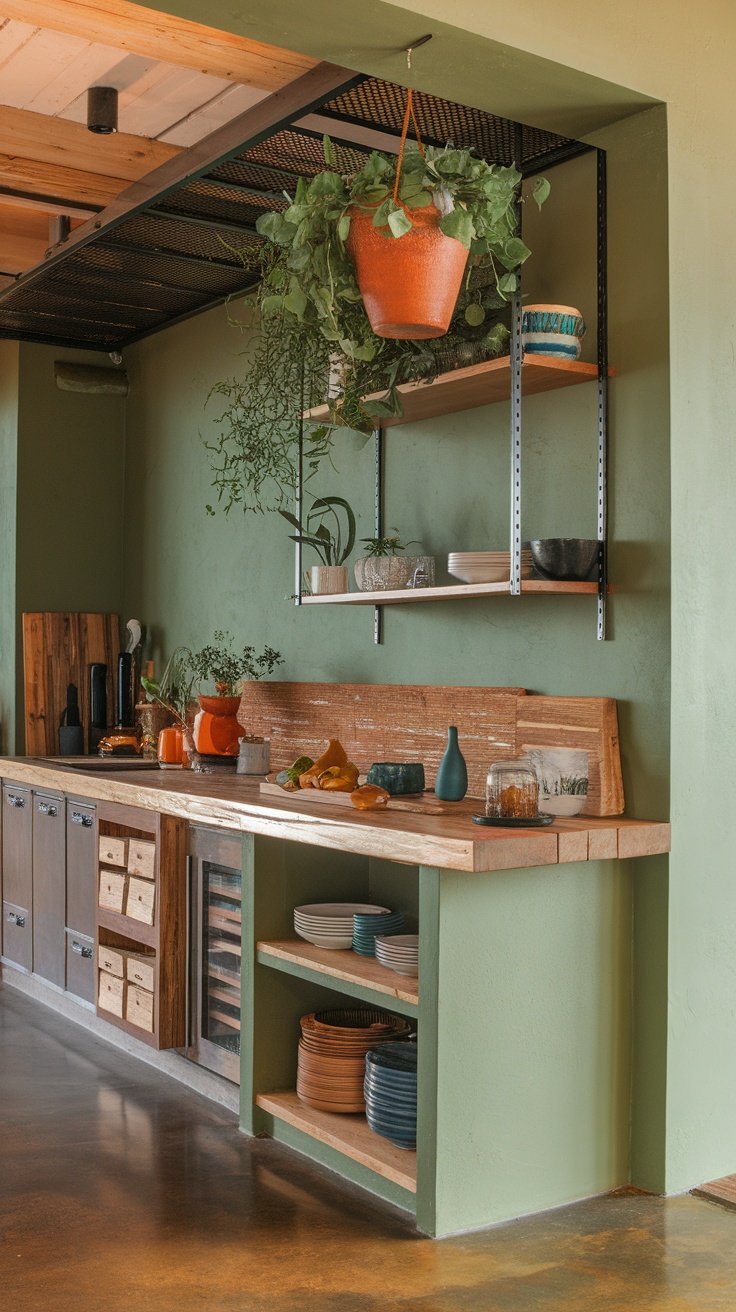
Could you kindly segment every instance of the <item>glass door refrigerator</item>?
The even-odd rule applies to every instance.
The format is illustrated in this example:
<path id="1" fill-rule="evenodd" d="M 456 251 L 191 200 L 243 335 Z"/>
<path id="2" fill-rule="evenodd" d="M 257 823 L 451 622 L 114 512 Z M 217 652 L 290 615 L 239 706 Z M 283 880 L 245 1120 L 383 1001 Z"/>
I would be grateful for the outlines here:
<path id="1" fill-rule="evenodd" d="M 191 826 L 189 835 L 190 961 L 189 1015 L 187 1057 L 236 1083 L 240 1082 L 241 971 L 242 943 L 242 843 L 239 837 Z"/>

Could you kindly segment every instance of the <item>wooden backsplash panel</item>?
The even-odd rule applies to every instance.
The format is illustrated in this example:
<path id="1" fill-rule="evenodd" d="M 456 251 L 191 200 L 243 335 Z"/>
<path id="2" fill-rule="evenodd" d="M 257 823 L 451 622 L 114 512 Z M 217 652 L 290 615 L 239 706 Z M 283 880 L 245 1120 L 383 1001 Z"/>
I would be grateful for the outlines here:
<path id="1" fill-rule="evenodd" d="M 423 761 L 428 787 L 432 786 L 445 747 L 448 725 L 458 725 L 461 748 L 467 762 L 470 795 L 483 795 L 489 761 L 514 753 L 517 702 L 524 689 L 398 685 L 366 685 L 258 682 L 247 685 L 240 704 L 239 719 L 249 733 L 270 737 L 272 770 L 289 765 L 301 754 L 315 755 L 326 738 L 337 737 L 363 772 L 375 761 Z"/>
<path id="2" fill-rule="evenodd" d="M 376 760 L 423 761 L 428 785 L 431 789 L 446 744 L 447 726 L 458 725 L 460 745 L 468 767 L 469 795 L 483 797 L 487 770 L 492 761 L 517 755 L 523 744 L 561 746 L 587 750 L 589 762 L 589 791 L 583 814 L 614 815 L 624 811 L 615 700 L 606 698 L 559 698 L 530 695 L 520 688 L 448 687 L 408 685 L 360 685 L 263 681 L 246 685 L 237 715 L 248 733 L 271 738 L 271 766 L 274 771 L 289 765 L 301 754 L 316 755 L 327 738 L 337 737 L 363 772 Z"/>

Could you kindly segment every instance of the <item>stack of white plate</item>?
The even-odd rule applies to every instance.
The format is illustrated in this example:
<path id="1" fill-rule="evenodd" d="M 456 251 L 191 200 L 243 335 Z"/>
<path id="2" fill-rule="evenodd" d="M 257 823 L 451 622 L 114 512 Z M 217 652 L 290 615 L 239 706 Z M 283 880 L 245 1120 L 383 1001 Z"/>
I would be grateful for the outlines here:
<path id="1" fill-rule="evenodd" d="M 448 573 L 466 583 L 485 583 L 509 581 L 511 557 L 510 551 L 480 551 L 478 552 L 460 552 L 450 553 L 448 560 Z M 530 548 L 521 548 L 521 578 L 528 578 L 532 577 L 533 563 Z"/>
<path id="2" fill-rule="evenodd" d="M 353 936 L 353 915 L 358 914 L 375 914 L 388 912 L 388 908 L 366 904 L 339 903 L 319 903 L 300 906 L 294 909 L 294 924 L 296 932 L 299 936 L 319 947 L 341 949 L 351 949 Z"/>
<path id="3" fill-rule="evenodd" d="M 403 975 L 418 977 L 419 970 L 418 965 L 419 940 L 418 935 L 409 934 L 407 935 L 377 936 L 375 940 L 375 956 L 383 965 Z"/>

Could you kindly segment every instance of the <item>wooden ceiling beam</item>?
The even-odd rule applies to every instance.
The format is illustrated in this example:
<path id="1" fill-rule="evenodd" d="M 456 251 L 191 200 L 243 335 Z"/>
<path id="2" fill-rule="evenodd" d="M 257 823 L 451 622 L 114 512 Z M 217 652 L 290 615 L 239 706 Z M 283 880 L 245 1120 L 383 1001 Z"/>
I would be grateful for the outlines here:
<path id="1" fill-rule="evenodd" d="M 11 189 L 7 189 L 0 185 L 0 210 L 6 206 L 13 206 L 19 209 L 40 212 L 50 215 L 64 214 L 71 218 L 87 218 L 99 211 L 99 205 L 81 204 L 62 197 L 50 198 L 44 195 L 24 194 Z"/>
<path id="2" fill-rule="evenodd" d="M 157 11 L 150 10 L 128 0 L 2 0 L 2 15 L 38 27 L 47 28 L 221 78 L 271 91 L 277 90 L 316 65 L 315 61 L 304 56 Z"/>
<path id="3" fill-rule="evenodd" d="M 121 133 L 103 137 L 89 132 L 85 125 L 57 117 L 50 117 L 27 110 L 0 105 L 0 154 L 13 158 L 21 158 L 131 182 L 178 155 L 181 148 L 142 137 Z M 13 185 L 0 175 L 0 184 Z"/>
<path id="4" fill-rule="evenodd" d="M 64 206 L 70 204 L 88 205 L 92 209 L 107 206 L 128 184 L 128 180 L 120 177 L 104 177 L 84 171 L 15 156 L 0 154 L 0 187 L 59 202 L 58 211 L 64 211 Z"/>

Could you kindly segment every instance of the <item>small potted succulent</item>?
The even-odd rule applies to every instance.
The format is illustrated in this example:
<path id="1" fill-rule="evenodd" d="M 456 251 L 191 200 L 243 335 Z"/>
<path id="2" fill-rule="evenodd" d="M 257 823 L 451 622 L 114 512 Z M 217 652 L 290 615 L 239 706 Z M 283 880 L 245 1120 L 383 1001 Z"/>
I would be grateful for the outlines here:
<path id="1" fill-rule="evenodd" d="M 194 722 L 194 745 L 199 754 L 233 757 L 238 754 L 241 737 L 245 737 L 245 731 L 237 719 L 243 681 L 262 679 L 283 661 L 280 653 L 267 646 L 258 655 L 254 647 L 246 645 L 235 651 L 233 637 L 229 632 L 218 630 L 213 633 L 213 642 L 194 653 L 189 653 L 189 660 L 194 679 L 200 686 L 210 681 L 214 682 L 215 696 L 199 691 L 200 710 Z"/>
<path id="2" fill-rule="evenodd" d="M 349 591 L 348 572 L 345 562 L 352 552 L 355 542 L 356 525 L 354 512 L 346 500 L 340 497 L 333 496 L 315 499 L 303 523 L 293 514 L 284 510 L 279 511 L 283 518 L 298 531 L 290 536 L 292 540 L 311 547 L 315 550 L 323 563 L 312 567 L 306 576 L 309 591 L 314 595 L 337 594 Z"/>
<path id="3" fill-rule="evenodd" d="M 430 556 L 419 556 L 401 555 L 412 545 L 419 545 L 414 540 L 403 543 L 397 528 L 391 528 L 388 535 L 361 539 L 365 546 L 364 556 L 356 561 L 354 567 L 355 578 L 359 590 L 368 592 L 399 589 L 409 586 L 415 578 L 417 571 L 421 571 L 424 586 L 434 583 L 434 558 Z"/>

